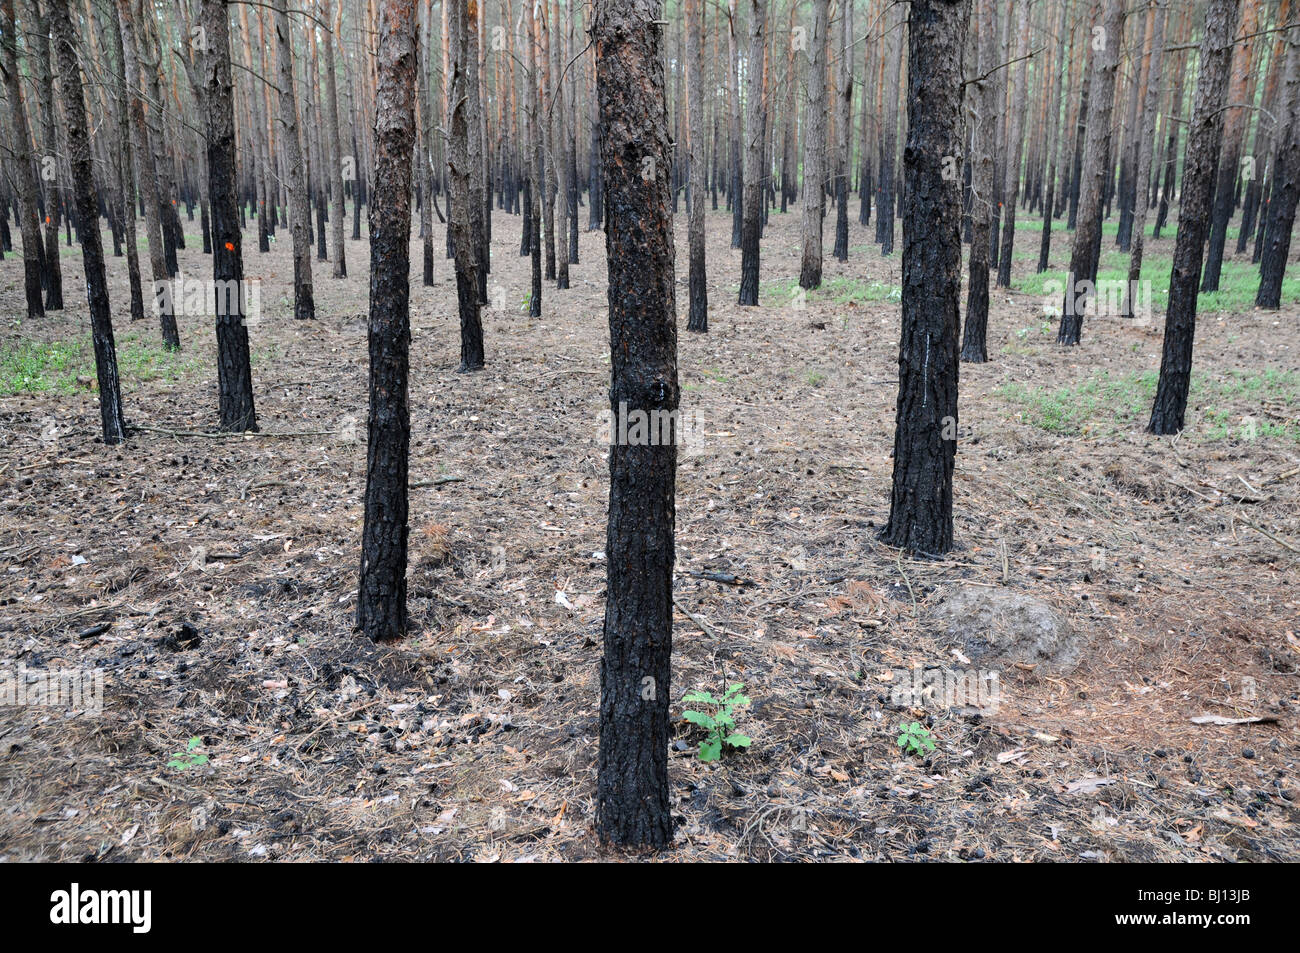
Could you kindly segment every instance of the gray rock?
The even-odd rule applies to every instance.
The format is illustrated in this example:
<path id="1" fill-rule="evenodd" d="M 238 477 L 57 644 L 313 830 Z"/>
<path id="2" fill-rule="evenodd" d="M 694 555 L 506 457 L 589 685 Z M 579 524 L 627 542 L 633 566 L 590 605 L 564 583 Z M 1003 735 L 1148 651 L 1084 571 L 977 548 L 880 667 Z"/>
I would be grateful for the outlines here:
<path id="1" fill-rule="evenodd" d="M 1081 645 L 1059 613 L 1045 601 L 1011 590 L 959 585 L 947 593 L 942 602 L 929 611 L 930 622 L 940 628 L 954 644 L 975 663 L 983 664 L 997 661 L 1036 664 L 1058 671 L 1069 671 L 1079 662 Z"/>

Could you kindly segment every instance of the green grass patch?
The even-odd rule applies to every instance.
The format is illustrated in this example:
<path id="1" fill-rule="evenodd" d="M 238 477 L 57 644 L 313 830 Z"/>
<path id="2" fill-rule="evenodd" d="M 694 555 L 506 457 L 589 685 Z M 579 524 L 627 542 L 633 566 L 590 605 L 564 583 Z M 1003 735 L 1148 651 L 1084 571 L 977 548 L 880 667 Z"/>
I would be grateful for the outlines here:
<path id="1" fill-rule="evenodd" d="M 888 284 L 875 280 L 845 276 L 831 276 L 824 278 L 819 288 L 806 291 L 800 287 L 797 279 L 780 279 L 762 282 L 760 286 L 760 302 L 765 301 L 770 304 L 788 303 L 793 305 L 802 300 L 840 304 L 872 302 L 901 302 L 901 286 Z"/>
<path id="2" fill-rule="evenodd" d="M 1276 437 L 1300 443 L 1300 425 L 1294 419 L 1300 408 L 1300 372 L 1269 370 L 1248 373 L 1234 370 L 1220 376 L 1193 371 L 1189 400 L 1189 437 L 1204 441 Z M 1021 408 L 1025 421 L 1040 429 L 1063 436 L 1110 436 L 1147 423 L 1158 380 L 1156 370 L 1117 375 L 1104 372 L 1071 387 L 1053 388 L 1014 383 L 1000 386 L 996 395 Z"/>
<path id="3" fill-rule="evenodd" d="M 89 379 L 95 387 L 96 373 L 93 348 L 89 340 L 44 342 L 23 341 L 16 344 L 0 346 L 0 396 L 54 392 L 71 393 L 78 389 L 77 377 Z M 168 351 L 160 345 L 141 340 L 138 334 L 128 333 L 117 340 L 118 373 L 124 382 L 133 383 L 159 380 L 173 382 L 200 366 L 199 358 L 184 352 Z"/>
<path id="4" fill-rule="evenodd" d="M 1260 281 L 1258 266 L 1246 261 L 1223 261 L 1218 291 L 1198 294 L 1198 314 L 1223 313 L 1245 313 L 1253 309 Z M 1172 256 L 1146 254 L 1143 261 L 1140 280 L 1150 283 L 1150 305 L 1153 319 L 1163 315 L 1167 307 L 1172 265 Z M 1043 297 L 1044 308 L 1058 309 L 1068 273 L 1063 269 L 1050 269 L 1044 272 L 1013 277 L 1013 289 L 1028 295 Z M 1112 250 L 1102 252 L 1097 282 L 1127 282 L 1129 257 L 1127 253 Z M 1283 303 L 1300 302 L 1300 275 L 1288 275 L 1283 278 L 1281 297 Z"/>

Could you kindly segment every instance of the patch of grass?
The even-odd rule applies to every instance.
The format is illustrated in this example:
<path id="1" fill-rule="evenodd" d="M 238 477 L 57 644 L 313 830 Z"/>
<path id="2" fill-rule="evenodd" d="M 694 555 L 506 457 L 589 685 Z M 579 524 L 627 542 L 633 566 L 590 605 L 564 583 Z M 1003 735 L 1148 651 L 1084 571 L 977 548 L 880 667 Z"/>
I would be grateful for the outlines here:
<path id="1" fill-rule="evenodd" d="M 1188 436 L 1203 441 L 1275 437 L 1300 443 L 1300 424 L 1294 420 L 1300 408 L 1300 372 L 1269 370 L 1251 373 L 1233 370 L 1218 376 L 1194 371 L 1189 396 Z M 1145 424 L 1158 382 L 1158 373 L 1153 370 L 1117 376 L 1104 372 L 1069 388 L 1039 388 L 1013 382 L 998 389 L 997 395 L 1023 408 L 1024 419 L 1036 427 L 1055 434 L 1075 436 L 1110 435 Z"/>
<path id="2" fill-rule="evenodd" d="M 0 352 L 0 396 L 53 391 L 72 392 L 76 387 L 76 376 L 84 362 L 82 355 L 85 345 L 81 342 L 54 342 L 47 344 L 25 341 L 13 346 L 5 346 Z"/>
<path id="3" fill-rule="evenodd" d="M 1218 291 L 1198 294 L 1198 314 L 1223 313 L 1244 313 L 1252 310 L 1259 284 L 1259 268 L 1247 260 L 1223 261 Z M 1171 255 L 1147 255 L 1143 259 L 1140 280 L 1150 283 L 1150 305 L 1153 319 L 1163 315 L 1167 307 L 1172 264 Z M 1060 305 L 1056 291 L 1064 288 L 1067 271 L 1050 268 L 1047 272 L 1024 275 L 1013 279 L 1013 288 L 1025 294 L 1043 297 L 1044 309 L 1057 309 Z M 1111 250 L 1102 254 L 1097 282 L 1127 282 L 1128 253 Z M 1300 302 L 1300 275 L 1284 276 L 1281 294 L 1282 302 Z M 1049 282 L 1053 292 L 1048 296 Z"/>
<path id="4" fill-rule="evenodd" d="M 90 379 L 92 388 L 97 384 L 93 349 L 88 341 L 21 342 L 0 347 L 0 396 L 52 392 L 71 393 L 78 388 L 77 377 Z M 185 352 L 168 351 L 160 345 L 141 340 L 137 334 L 129 333 L 118 338 L 116 350 L 120 377 L 123 381 L 136 383 L 157 380 L 174 382 L 200 366 L 200 359 Z"/>
<path id="5" fill-rule="evenodd" d="M 874 280 L 844 276 L 832 276 L 824 279 L 820 287 L 807 292 L 799 286 L 797 279 L 780 279 L 764 282 L 760 286 L 760 302 L 766 301 L 772 304 L 794 304 L 801 300 L 828 302 L 838 304 L 886 301 L 891 302 L 901 302 L 901 287 Z"/>

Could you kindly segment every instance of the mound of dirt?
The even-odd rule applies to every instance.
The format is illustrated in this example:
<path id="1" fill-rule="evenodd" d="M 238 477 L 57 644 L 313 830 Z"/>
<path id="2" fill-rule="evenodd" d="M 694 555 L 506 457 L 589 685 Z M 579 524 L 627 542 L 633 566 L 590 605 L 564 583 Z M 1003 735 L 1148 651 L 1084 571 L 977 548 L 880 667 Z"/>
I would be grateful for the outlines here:
<path id="1" fill-rule="evenodd" d="M 944 630 L 951 641 L 975 663 L 999 662 L 1040 664 L 1055 671 L 1069 671 L 1077 665 L 1081 654 L 1081 645 L 1059 613 L 1046 602 L 1025 594 L 1003 589 L 958 585 L 930 613 L 931 622 Z"/>

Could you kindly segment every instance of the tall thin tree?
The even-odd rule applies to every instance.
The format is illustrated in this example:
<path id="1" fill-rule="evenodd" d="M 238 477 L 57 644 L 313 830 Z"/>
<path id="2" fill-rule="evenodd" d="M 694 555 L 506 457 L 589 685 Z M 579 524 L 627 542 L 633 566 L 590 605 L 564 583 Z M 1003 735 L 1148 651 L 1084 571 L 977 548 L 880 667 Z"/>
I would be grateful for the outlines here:
<path id="1" fill-rule="evenodd" d="M 946 553 L 953 545 L 953 477 L 956 449 L 959 354 L 958 335 L 961 281 L 962 181 L 950 173 L 951 158 L 962 154 L 964 134 L 962 103 L 966 41 L 971 0 L 912 0 L 908 38 L 907 142 L 904 151 L 905 196 L 903 209 L 902 322 L 899 349 L 899 376 L 890 516 L 881 539 L 911 552 L 934 554 Z"/>
<path id="2" fill-rule="evenodd" d="M 412 163 L 415 134 L 416 0 L 380 0 L 374 132 L 374 192 L 370 203 L 369 394 L 367 473 L 356 628 L 375 641 L 398 639 L 407 633 L 408 478 L 410 429 L 408 390 L 410 331 L 409 294 Z"/>
<path id="3" fill-rule="evenodd" d="M 89 300 L 93 347 L 95 353 L 103 439 L 106 444 L 118 444 L 124 439 L 126 426 L 122 408 L 116 355 L 99 222 L 99 206 L 93 178 L 92 151 L 86 114 L 80 66 L 74 41 L 76 37 L 66 0 L 50 0 L 49 18 L 58 62 L 67 138 Z"/>
<path id="4" fill-rule="evenodd" d="M 240 220 L 238 207 L 236 138 L 227 0 L 202 0 L 199 16 L 202 40 L 201 85 L 205 120 L 208 184 L 210 200 L 215 298 L 220 428 L 225 431 L 241 432 L 257 430 L 250 361 Z"/>
<path id="5" fill-rule="evenodd" d="M 1171 435 L 1183 430 L 1190 380 L 1198 291 L 1210 218 L 1211 194 L 1223 127 L 1223 112 L 1240 0 L 1207 0 L 1200 66 L 1184 161 L 1183 185 L 1168 300 L 1160 374 L 1148 430 L 1154 434 Z"/>
<path id="6" fill-rule="evenodd" d="M 663 847 L 672 841 L 668 777 L 676 463 L 675 428 L 679 397 L 675 311 L 674 252 L 670 191 L 671 158 L 664 76 L 662 15 L 660 0 L 595 0 L 592 23 L 602 130 L 601 151 L 607 215 L 606 242 L 611 370 L 610 405 L 616 421 L 638 413 L 653 421 L 668 420 L 668 440 L 619 441 L 620 426 L 611 426 L 610 479 L 607 544 L 607 599 L 603 637 L 596 827 L 602 841 L 618 844 Z"/>

